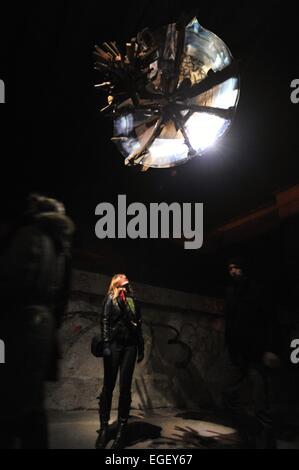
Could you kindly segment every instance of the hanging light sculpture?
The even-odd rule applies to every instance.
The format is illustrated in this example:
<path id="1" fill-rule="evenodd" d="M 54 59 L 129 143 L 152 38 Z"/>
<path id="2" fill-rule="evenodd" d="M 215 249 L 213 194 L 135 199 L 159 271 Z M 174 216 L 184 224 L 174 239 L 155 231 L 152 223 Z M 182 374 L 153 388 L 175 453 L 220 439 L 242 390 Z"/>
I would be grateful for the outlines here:
<path id="1" fill-rule="evenodd" d="M 157 31 L 143 30 L 122 49 L 114 42 L 106 42 L 100 47 L 95 48 L 96 62 L 95 67 L 101 74 L 104 81 L 96 86 L 107 94 L 108 105 L 102 111 L 113 118 L 114 126 L 113 140 L 124 157 L 126 165 L 141 165 L 144 170 L 151 168 L 169 168 L 186 162 L 197 155 L 202 155 L 230 128 L 238 103 L 240 91 L 238 70 L 229 50 L 222 40 L 213 33 L 203 28 L 195 18 L 188 22 L 184 21 L 168 25 Z"/>

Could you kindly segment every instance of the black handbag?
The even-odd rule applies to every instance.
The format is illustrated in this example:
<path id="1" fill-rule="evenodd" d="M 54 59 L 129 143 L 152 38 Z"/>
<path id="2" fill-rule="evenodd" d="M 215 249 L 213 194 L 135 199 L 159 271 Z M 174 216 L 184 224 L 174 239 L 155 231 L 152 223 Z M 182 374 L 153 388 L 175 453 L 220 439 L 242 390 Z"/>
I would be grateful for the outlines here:
<path id="1" fill-rule="evenodd" d="M 101 335 L 96 335 L 92 338 L 91 345 L 91 353 L 94 357 L 99 358 L 103 357 L 104 345 Z"/>

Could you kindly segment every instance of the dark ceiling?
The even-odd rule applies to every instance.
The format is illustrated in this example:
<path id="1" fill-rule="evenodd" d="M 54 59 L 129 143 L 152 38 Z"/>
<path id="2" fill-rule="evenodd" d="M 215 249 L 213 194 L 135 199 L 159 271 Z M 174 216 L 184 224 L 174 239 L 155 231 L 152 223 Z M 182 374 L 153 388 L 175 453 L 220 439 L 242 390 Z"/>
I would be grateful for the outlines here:
<path id="1" fill-rule="evenodd" d="M 7 170 L 2 173 L 2 188 L 8 180 L 13 196 L 34 190 L 62 197 L 77 225 L 76 249 L 90 253 L 85 259 L 94 257 L 93 268 L 106 271 L 125 270 L 141 280 L 155 283 L 155 276 L 160 274 L 160 283 L 169 285 L 168 278 L 176 265 L 177 250 L 180 250 L 181 278 L 186 279 L 186 272 L 192 264 L 194 253 L 181 253 L 182 248 L 159 242 L 99 242 L 94 235 L 95 218 L 94 211 L 97 204 L 104 201 L 115 202 L 118 194 L 127 194 L 130 201 L 151 202 L 203 202 L 205 206 L 205 228 L 206 232 L 226 221 L 271 200 L 273 192 L 299 182 L 298 147 L 298 121 L 299 107 L 290 103 L 290 83 L 299 73 L 295 18 L 290 7 L 283 1 L 271 2 L 271 6 L 260 1 L 242 3 L 230 2 L 170 1 L 158 0 L 115 3 L 86 0 L 82 2 L 60 1 L 41 1 L 37 6 L 23 4 L 11 12 L 13 21 L 5 37 L 11 48 L 12 67 L 8 79 L 8 105 L 13 112 L 8 138 Z M 233 128 L 203 159 L 197 158 L 184 166 L 169 170 L 153 170 L 144 174 L 124 167 L 121 156 L 110 141 L 112 126 L 98 111 L 101 101 L 93 86 L 99 78 L 93 68 L 93 45 L 108 39 L 127 40 L 145 26 L 157 27 L 178 18 L 182 8 L 189 10 L 195 8 L 202 25 L 216 33 L 227 43 L 239 64 L 241 77 L 241 100 Z"/>

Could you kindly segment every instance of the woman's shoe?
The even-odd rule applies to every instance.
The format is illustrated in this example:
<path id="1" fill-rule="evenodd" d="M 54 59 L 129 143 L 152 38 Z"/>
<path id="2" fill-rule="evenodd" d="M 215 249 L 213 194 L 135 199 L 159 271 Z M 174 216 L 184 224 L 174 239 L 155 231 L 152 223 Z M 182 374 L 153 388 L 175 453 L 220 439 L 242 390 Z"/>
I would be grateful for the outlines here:
<path id="1" fill-rule="evenodd" d="M 108 423 L 104 423 L 106 424 L 102 424 L 100 429 L 101 430 L 97 431 L 99 435 L 96 441 L 95 448 L 98 449 L 103 449 L 105 448 L 107 444 L 109 439 L 108 436 L 108 430 L 109 428 Z"/>
<path id="2" fill-rule="evenodd" d="M 116 437 L 112 446 L 111 449 L 118 450 L 123 449 L 125 445 L 125 434 L 127 427 L 127 422 L 120 422 L 119 425 Z"/>

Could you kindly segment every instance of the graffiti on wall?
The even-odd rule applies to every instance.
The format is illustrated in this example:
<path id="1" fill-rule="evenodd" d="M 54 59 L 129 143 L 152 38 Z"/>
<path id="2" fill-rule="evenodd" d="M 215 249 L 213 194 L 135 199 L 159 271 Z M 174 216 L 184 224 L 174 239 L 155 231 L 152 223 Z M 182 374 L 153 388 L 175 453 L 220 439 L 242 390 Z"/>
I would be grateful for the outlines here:
<path id="1" fill-rule="evenodd" d="M 212 316 L 205 318 L 199 314 L 175 311 L 162 311 L 145 307 L 143 311 L 144 315 L 143 330 L 145 342 L 145 358 L 142 364 L 136 367 L 133 386 L 133 406 L 142 412 L 158 407 L 181 407 L 211 404 L 211 394 L 209 388 L 209 381 L 213 364 L 216 360 L 223 345 L 223 335 L 213 322 L 216 317 Z M 61 338 L 63 359 L 61 365 L 61 378 L 60 383 L 52 388 L 49 398 L 51 408 L 56 409 L 93 409 L 97 407 L 96 398 L 102 386 L 103 376 L 103 363 L 91 355 L 90 347 L 92 337 L 100 332 L 99 313 L 102 299 L 91 299 L 89 295 L 78 296 L 71 299 L 69 311 L 64 321 L 61 332 Z M 115 394 L 115 406 L 117 406 L 117 394 Z M 162 321 L 156 320 L 163 317 Z"/>

